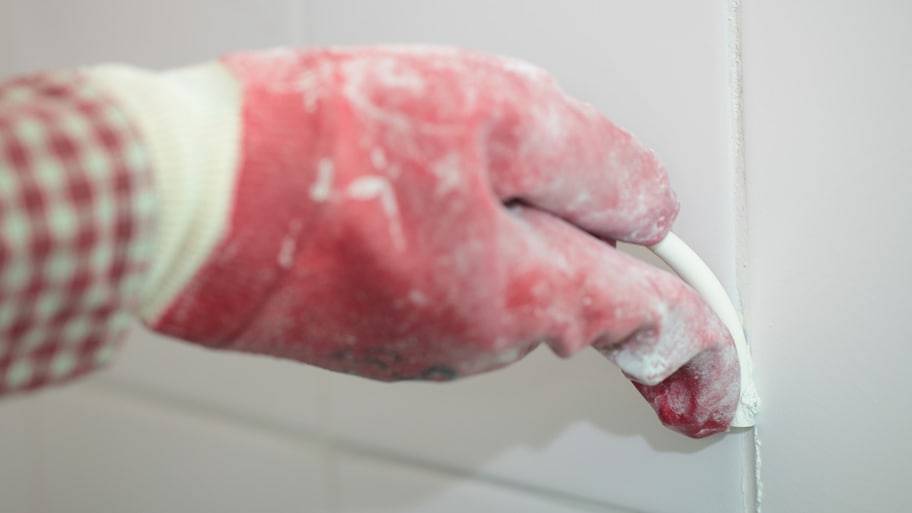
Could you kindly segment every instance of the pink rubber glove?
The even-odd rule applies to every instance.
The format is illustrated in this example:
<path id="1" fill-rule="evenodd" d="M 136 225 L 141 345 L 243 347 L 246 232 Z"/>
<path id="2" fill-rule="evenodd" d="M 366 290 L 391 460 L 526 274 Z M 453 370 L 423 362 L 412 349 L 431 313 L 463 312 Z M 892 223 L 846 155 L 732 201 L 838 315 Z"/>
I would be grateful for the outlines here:
<path id="1" fill-rule="evenodd" d="M 447 380 L 496 369 L 516 361 L 543 342 L 564 357 L 591 345 L 613 360 L 636 384 L 667 426 L 698 438 L 726 429 L 737 404 L 739 371 L 734 349 L 725 327 L 695 293 L 680 280 L 616 251 L 605 239 L 645 244 L 661 240 L 675 217 L 677 205 L 666 174 L 652 153 L 587 105 L 566 97 L 546 73 L 518 61 L 448 49 L 361 48 L 344 50 L 278 51 L 230 55 L 217 63 L 157 75 L 120 67 L 91 70 L 89 78 L 114 97 L 135 123 L 150 152 L 160 216 L 155 255 L 136 311 L 155 331 L 210 347 L 275 355 L 370 378 Z"/>

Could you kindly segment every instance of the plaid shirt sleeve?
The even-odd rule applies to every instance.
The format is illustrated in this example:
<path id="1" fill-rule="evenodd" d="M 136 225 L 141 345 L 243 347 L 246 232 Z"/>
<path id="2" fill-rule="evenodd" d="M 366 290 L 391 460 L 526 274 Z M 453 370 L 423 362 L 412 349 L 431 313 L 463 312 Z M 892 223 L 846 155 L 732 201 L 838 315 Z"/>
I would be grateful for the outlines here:
<path id="1" fill-rule="evenodd" d="M 101 366 L 112 358 L 131 320 L 130 312 L 141 287 L 144 269 L 150 254 L 154 201 L 147 152 L 124 113 L 78 72 L 34 74 L 0 84 L 0 395 L 66 381 Z"/>

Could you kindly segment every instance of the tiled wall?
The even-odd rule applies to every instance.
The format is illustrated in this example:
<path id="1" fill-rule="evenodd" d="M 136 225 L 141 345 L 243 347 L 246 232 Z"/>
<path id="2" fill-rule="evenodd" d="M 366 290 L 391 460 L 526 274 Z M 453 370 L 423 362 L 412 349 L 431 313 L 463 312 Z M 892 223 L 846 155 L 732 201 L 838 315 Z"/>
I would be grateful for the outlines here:
<path id="1" fill-rule="evenodd" d="M 909 155 L 910 77 L 906 66 L 912 10 L 903 0 L 863 2 L 698 0 L 637 2 L 609 0 L 190 0 L 0 0 L 0 73 L 114 60 L 155 67 L 185 64 L 233 49 L 287 44 L 448 43 L 523 57 L 549 68 L 568 91 L 593 103 L 656 149 L 668 166 L 684 207 L 675 229 L 705 257 L 733 293 L 738 274 L 765 405 L 760 428 L 763 441 L 764 511 L 900 511 L 910 456 L 908 395 L 898 381 L 909 354 L 901 318 L 909 318 L 908 242 L 897 252 L 896 238 L 908 240 Z M 448 385 L 384 385 L 264 358 L 215 353 L 137 332 L 116 367 L 81 384 L 0 403 L 0 512 L 310 511 L 315 512 L 578 512 L 719 513 L 756 511 L 752 433 L 693 442 L 666 431 L 612 366 L 592 352 L 564 362 L 541 350 L 508 370 Z M 744 65 L 743 126 L 739 106 L 737 63 Z"/>

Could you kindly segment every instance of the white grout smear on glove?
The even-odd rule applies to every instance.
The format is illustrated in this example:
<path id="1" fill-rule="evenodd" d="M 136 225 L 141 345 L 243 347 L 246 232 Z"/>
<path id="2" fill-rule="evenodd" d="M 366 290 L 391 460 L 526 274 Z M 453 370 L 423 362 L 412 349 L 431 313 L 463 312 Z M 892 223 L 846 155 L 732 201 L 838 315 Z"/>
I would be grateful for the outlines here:
<path id="1" fill-rule="evenodd" d="M 324 158 L 319 161 L 317 168 L 317 177 L 309 191 L 311 199 L 317 202 L 321 202 L 327 200 L 330 195 L 333 181 L 334 165 L 331 159 Z"/>
<path id="2" fill-rule="evenodd" d="M 356 179 L 349 184 L 346 190 L 348 197 L 358 200 L 366 200 L 379 199 L 382 209 L 388 220 L 390 235 L 394 245 L 398 251 L 404 251 L 406 247 L 405 239 L 400 220 L 395 192 L 387 179 L 380 176 L 365 176 Z"/>

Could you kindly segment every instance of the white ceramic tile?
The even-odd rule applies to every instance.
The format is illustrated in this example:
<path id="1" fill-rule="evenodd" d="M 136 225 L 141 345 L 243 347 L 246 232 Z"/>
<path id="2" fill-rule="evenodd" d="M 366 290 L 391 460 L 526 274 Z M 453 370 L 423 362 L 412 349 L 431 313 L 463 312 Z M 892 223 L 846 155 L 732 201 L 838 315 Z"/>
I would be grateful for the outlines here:
<path id="1" fill-rule="evenodd" d="M 139 403 L 83 386 L 45 392 L 42 398 L 40 431 L 45 458 L 47 510 L 72 513 L 169 512 L 220 513 L 262 511 L 303 511 L 322 512 L 327 510 L 324 456 L 316 447 L 292 440 L 272 437 L 259 431 L 148 404 Z"/>
<path id="2" fill-rule="evenodd" d="M 909 66 L 911 4 L 907 2 L 744 2 L 744 78 L 750 250 L 748 316 L 759 385 L 765 404 L 759 425 L 763 444 L 764 511 L 892 512 L 909 510 L 908 479 L 912 449 L 908 426 L 912 424 L 907 379 L 911 354 L 908 322 L 912 311 L 909 233 L 912 155 L 909 151 L 909 123 L 912 118 L 912 70 Z"/>
<path id="3" fill-rule="evenodd" d="M 729 288 L 733 285 L 733 223 L 727 109 L 726 2 L 712 0 L 692 2 L 614 2 L 594 0 L 569 2 L 468 0 L 459 2 L 394 0 L 384 2 L 316 0 L 313 5 L 315 43 L 322 44 L 359 44 L 389 42 L 453 44 L 526 58 L 550 70 L 569 93 L 591 102 L 654 147 L 669 169 L 683 205 L 675 230 L 707 259 Z M 543 351 L 511 369 L 460 383 L 442 385 L 380 385 L 345 377 L 332 378 L 333 429 L 346 437 L 416 458 L 437 461 L 470 471 L 516 480 L 624 506 L 659 512 L 731 512 L 741 508 L 741 439 L 736 436 L 696 443 L 664 430 L 644 402 L 611 365 L 595 354 L 585 354 L 567 363 Z"/>
<path id="4" fill-rule="evenodd" d="M 190 2 L 178 0 L 82 0 L 78 2 L 63 2 L 51 0 L 4 0 L 7 9 L 8 39 L 12 42 L 15 60 L 14 69 L 19 72 L 41 68 L 80 65 L 104 61 L 122 61 L 138 65 L 158 67 L 181 65 L 212 58 L 226 51 L 248 48 L 307 42 L 306 0 L 197 0 Z"/>
<path id="5" fill-rule="evenodd" d="M 319 375 L 327 371 L 296 363 L 263 356 L 212 350 L 151 334 L 144 329 L 138 327 L 127 341 L 118 360 L 96 379 L 118 387 L 139 387 L 155 395 L 201 407 L 213 408 L 256 419 L 288 429 L 318 429 L 323 423 L 321 419 L 325 409 L 320 399 L 321 389 Z"/>
<path id="6" fill-rule="evenodd" d="M 338 461 L 339 513 L 453 513 L 476 512 L 480 513 L 509 512 L 536 513 L 619 513 L 623 511 L 595 505 L 582 505 L 564 500 L 519 492 L 471 479 L 447 476 L 375 460 L 351 456 L 341 456 Z"/>
<path id="7" fill-rule="evenodd" d="M 656 512 L 737 512 L 741 487 L 737 436 L 713 440 L 693 441 L 663 429 L 648 406 L 610 363 L 595 352 L 583 354 L 569 361 L 559 361 L 547 351 L 536 351 L 523 361 L 503 371 L 446 384 L 416 383 L 379 384 L 344 375 L 332 378 L 334 432 L 341 437 L 411 458 L 440 463 L 470 473 L 508 480 L 617 505 Z"/>
<path id="8" fill-rule="evenodd" d="M 39 511 L 38 496 L 40 489 L 40 477 L 39 470 L 41 463 L 37 440 L 33 433 L 34 417 L 31 396 L 22 396 L 15 398 L 6 398 L 0 402 L 0 511 L 23 512 Z"/>
<path id="9" fill-rule="evenodd" d="M 0 79 L 12 74 L 15 68 L 14 62 L 13 39 L 10 35 L 11 31 L 10 27 L 11 21 L 11 17 L 9 13 L 9 1 L 4 0 L 0 2 Z"/>

